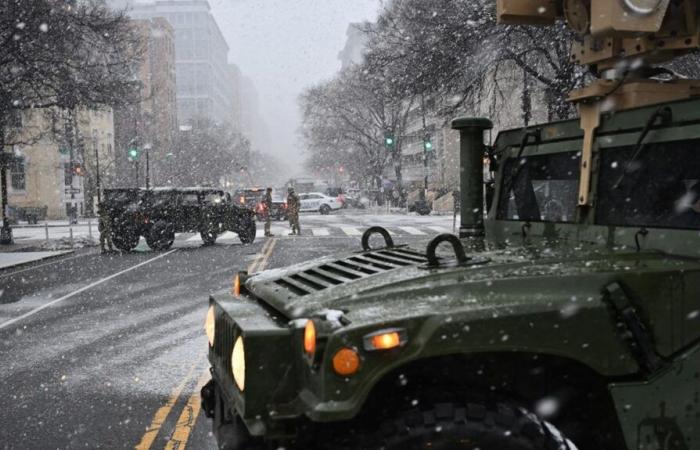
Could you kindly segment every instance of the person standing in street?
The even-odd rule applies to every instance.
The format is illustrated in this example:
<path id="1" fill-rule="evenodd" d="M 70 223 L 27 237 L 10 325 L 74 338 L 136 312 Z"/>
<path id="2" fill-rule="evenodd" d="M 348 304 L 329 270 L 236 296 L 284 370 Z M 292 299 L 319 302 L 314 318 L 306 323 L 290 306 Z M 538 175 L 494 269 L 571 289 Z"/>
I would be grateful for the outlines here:
<path id="1" fill-rule="evenodd" d="M 99 203 L 98 206 L 98 229 L 100 236 L 100 245 L 102 253 L 113 252 L 114 250 L 112 241 L 111 230 L 111 219 L 107 210 L 107 209 L 103 203 Z"/>
<path id="2" fill-rule="evenodd" d="M 300 201 L 299 197 L 295 192 L 293 187 L 289 187 L 288 190 L 287 202 L 289 223 L 290 223 L 291 231 L 290 235 L 301 235 L 299 220 Z"/>
<path id="3" fill-rule="evenodd" d="M 268 187 L 262 201 L 263 205 L 263 212 L 265 223 L 264 229 L 265 237 L 270 237 L 274 236 L 271 232 L 271 215 L 273 202 L 272 199 L 272 188 Z"/>

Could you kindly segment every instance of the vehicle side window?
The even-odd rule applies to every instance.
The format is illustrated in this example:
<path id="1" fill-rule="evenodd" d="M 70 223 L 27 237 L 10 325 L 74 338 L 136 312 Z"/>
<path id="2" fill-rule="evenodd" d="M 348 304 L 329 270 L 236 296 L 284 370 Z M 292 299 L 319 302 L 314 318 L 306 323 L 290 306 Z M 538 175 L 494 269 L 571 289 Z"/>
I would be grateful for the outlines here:
<path id="1" fill-rule="evenodd" d="M 632 160 L 635 149 L 631 147 L 604 149 L 601 154 L 601 162 L 596 215 L 596 223 L 603 225 L 700 229 L 700 154 L 698 150 L 700 140 L 654 144 L 644 146 L 636 159 Z"/>
<path id="2" fill-rule="evenodd" d="M 529 156 L 518 159 L 510 158 L 505 163 L 497 216 L 498 220 L 512 220 L 538 222 L 554 222 L 565 223 L 574 221 L 577 204 L 580 170 L 580 152 L 573 151 L 563 153 Z"/>
<path id="3" fill-rule="evenodd" d="M 199 204 L 198 197 L 199 196 L 195 193 L 185 193 L 181 195 L 180 200 L 181 204 L 188 206 L 197 205 Z"/>

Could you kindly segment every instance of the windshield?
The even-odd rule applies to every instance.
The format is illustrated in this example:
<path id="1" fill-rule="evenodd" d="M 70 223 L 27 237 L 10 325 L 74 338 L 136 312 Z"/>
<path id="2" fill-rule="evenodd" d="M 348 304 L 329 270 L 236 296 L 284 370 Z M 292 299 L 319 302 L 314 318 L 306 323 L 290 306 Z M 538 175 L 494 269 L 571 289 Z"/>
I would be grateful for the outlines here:
<path id="1" fill-rule="evenodd" d="M 503 174 L 503 180 L 497 218 L 501 220 L 512 220 L 536 222 L 571 222 L 575 219 L 580 169 L 580 152 L 573 151 L 564 153 L 523 157 L 519 159 L 513 158 L 506 159 Z"/>
<path id="2" fill-rule="evenodd" d="M 604 225 L 676 228 L 683 229 L 700 229 L 700 153 L 698 149 L 700 141 L 691 140 L 648 145 L 636 160 L 628 164 L 635 148 L 631 147 L 614 148 L 603 150 L 601 157 L 601 175 L 599 185 L 599 205 L 596 216 L 597 223 Z M 625 176 L 620 186 L 614 186 L 624 171 Z"/>

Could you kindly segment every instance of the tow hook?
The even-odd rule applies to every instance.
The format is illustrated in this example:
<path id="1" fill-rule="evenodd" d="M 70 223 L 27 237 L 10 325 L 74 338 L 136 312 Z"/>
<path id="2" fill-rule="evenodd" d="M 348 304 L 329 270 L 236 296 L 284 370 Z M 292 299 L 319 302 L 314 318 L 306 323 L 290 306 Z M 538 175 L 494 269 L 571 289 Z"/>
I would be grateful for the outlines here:
<path id="1" fill-rule="evenodd" d="M 203 386 L 200 393 L 201 397 L 201 407 L 204 412 L 205 416 L 210 419 L 214 417 L 215 411 L 216 399 L 215 401 L 216 383 L 212 378 L 207 384 Z"/>

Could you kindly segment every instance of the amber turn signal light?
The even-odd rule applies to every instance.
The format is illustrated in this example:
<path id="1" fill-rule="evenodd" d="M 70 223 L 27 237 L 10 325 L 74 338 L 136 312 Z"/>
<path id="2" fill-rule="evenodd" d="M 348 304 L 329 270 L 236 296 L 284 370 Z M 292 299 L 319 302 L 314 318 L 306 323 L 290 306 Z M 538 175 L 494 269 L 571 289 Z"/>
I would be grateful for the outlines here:
<path id="1" fill-rule="evenodd" d="M 407 340 L 407 334 L 405 329 L 389 329 L 379 331 L 365 336 L 363 340 L 365 350 L 370 351 L 388 350 L 400 347 L 406 344 Z"/>
<path id="2" fill-rule="evenodd" d="M 239 297 L 240 295 L 241 287 L 241 283 L 240 276 L 238 273 L 233 280 L 232 293 L 234 297 Z"/>
<path id="3" fill-rule="evenodd" d="M 335 353 L 332 360 L 334 372 L 341 376 L 350 376 L 355 374 L 359 371 L 360 365 L 360 358 L 356 350 L 348 348 L 342 348 Z"/>
<path id="4" fill-rule="evenodd" d="M 400 338 L 398 332 L 391 332 L 373 336 L 371 341 L 374 348 L 378 350 L 385 350 L 397 347 L 401 344 Z"/>
<path id="5" fill-rule="evenodd" d="M 304 331 L 304 339 L 303 344 L 305 353 L 310 357 L 314 357 L 316 350 L 316 339 L 317 341 L 315 324 L 312 320 L 308 320 L 305 326 Z"/>

